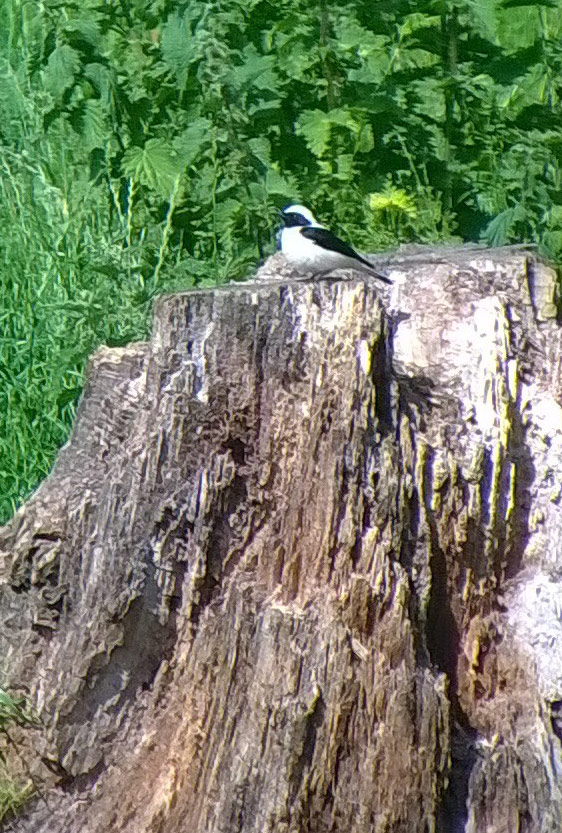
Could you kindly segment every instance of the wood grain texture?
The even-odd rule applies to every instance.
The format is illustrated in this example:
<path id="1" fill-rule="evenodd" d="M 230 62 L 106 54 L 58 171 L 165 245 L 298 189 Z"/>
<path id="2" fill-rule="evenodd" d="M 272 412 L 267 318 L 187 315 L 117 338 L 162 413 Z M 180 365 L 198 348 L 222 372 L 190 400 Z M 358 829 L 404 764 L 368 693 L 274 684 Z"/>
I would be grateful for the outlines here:
<path id="1" fill-rule="evenodd" d="M 74 432 L 49 478 L 0 535 L 0 650 L 8 680 L 28 691 L 42 716 L 43 728 L 20 740 L 48 802 L 38 800 L 6 830 L 78 833 L 364 833 L 560 831 L 562 820 L 560 718 L 562 711 L 562 518 L 561 514 L 562 438 L 560 331 L 555 319 L 555 272 L 525 250 L 423 249 L 389 256 L 383 268 L 395 282 L 390 290 L 352 274 L 325 281 L 294 281 L 272 262 L 258 282 L 164 297 L 156 302 L 152 341 L 94 355 Z"/>

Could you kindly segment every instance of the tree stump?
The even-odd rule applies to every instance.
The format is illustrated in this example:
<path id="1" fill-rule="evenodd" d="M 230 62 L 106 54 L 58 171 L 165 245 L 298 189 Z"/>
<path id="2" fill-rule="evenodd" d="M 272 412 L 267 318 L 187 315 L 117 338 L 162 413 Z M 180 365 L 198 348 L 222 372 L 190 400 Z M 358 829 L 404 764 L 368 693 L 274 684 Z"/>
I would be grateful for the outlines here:
<path id="1" fill-rule="evenodd" d="M 556 319 L 554 270 L 524 249 L 423 249 L 393 255 L 384 266 L 395 283 L 390 289 L 360 278 L 309 281 L 275 278 L 275 259 L 268 280 L 162 297 L 156 302 L 152 340 L 122 349 L 102 349 L 93 357 L 74 432 L 48 479 L 1 533 L 0 644 L 5 679 L 28 695 L 41 717 L 41 727 L 17 740 L 43 794 L 5 828 L 24 833 L 406 833 L 559 832 L 562 827 L 562 512 L 561 339 Z"/>

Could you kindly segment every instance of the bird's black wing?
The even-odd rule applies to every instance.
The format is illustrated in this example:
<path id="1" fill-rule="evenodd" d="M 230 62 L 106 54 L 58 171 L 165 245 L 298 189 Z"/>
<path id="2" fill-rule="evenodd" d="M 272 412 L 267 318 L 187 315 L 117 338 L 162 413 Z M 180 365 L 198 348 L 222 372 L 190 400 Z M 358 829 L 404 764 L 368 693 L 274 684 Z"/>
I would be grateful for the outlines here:
<path id="1" fill-rule="evenodd" d="M 329 251 L 333 251 L 350 258 L 357 260 L 370 269 L 379 279 L 388 284 L 393 284 L 390 279 L 378 273 L 374 267 L 348 244 L 343 241 L 328 229 L 322 227 L 312 226 L 308 226 L 300 229 L 300 234 L 320 247 Z"/>
<path id="2" fill-rule="evenodd" d="M 329 251 L 334 251 L 348 257 L 359 260 L 370 266 L 351 246 L 343 241 L 326 228 L 314 226 L 308 226 L 301 228 L 300 232 L 302 236 L 310 240 L 317 245 Z"/>

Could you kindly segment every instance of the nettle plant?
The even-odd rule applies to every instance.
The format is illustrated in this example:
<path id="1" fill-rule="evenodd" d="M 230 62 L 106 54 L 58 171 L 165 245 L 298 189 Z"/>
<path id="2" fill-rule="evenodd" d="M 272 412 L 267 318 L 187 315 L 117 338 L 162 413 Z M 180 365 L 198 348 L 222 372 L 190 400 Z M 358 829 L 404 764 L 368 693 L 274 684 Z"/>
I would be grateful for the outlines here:
<path id="1" fill-rule="evenodd" d="M 562 136 L 560 103 L 562 0 L 523 5 L 520 0 L 341 0 L 336 9 L 325 0 L 205 0 L 108 3 L 98 0 L 38 4 L 0 0 L 0 214 L 3 267 L 0 273 L 0 409 L 4 417 L 0 437 L 0 515 L 5 519 L 47 472 L 72 423 L 86 358 L 98 344 L 121 345 L 147 336 L 151 300 L 158 292 L 245 278 L 274 247 L 277 208 L 293 200 L 310 204 L 318 216 L 369 252 L 407 241 L 482 240 L 494 245 L 517 240 L 534 241 L 555 258 L 562 252 L 562 195 L 559 170 Z"/>

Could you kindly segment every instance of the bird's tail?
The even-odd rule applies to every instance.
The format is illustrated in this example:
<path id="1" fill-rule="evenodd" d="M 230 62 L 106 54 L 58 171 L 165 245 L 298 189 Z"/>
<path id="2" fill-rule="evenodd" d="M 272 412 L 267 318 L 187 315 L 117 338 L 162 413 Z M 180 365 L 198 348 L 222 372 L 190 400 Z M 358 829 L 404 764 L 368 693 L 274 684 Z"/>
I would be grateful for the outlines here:
<path id="1" fill-rule="evenodd" d="M 392 285 L 393 281 L 387 277 L 383 275 L 375 268 L 373 264 L 363 257 L 356 252 L 357 259 L 362 263 L 373 276 L 382 281 L 388 285 Z"/>
<path id="2" fill-rule="evenodd" d="M 370 262 L 363 258 L 361 258 L 361 262 L 368 268 L 369 273 L 386 284 L 391 286 L 394 282 L 389 278 L 381 274 L 377 270 Z"/>
<path id="3" fill-rule="evenodd" d="M 375 270 L 371 268 L 371 274 L 388 285 L 393 285 L 393 281 L 387 277 L 381 274 Z"/>

